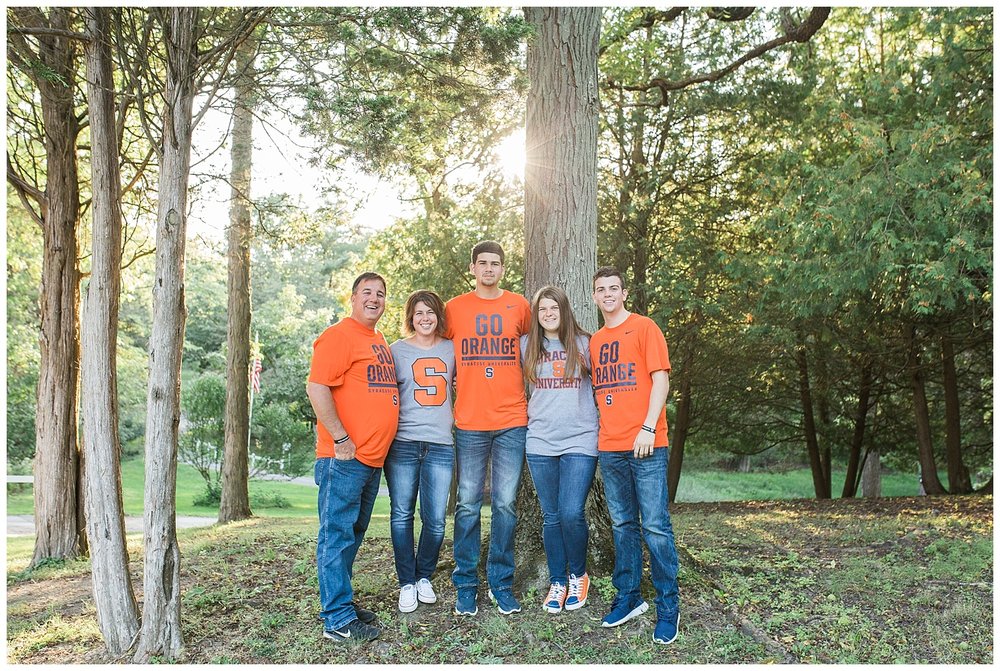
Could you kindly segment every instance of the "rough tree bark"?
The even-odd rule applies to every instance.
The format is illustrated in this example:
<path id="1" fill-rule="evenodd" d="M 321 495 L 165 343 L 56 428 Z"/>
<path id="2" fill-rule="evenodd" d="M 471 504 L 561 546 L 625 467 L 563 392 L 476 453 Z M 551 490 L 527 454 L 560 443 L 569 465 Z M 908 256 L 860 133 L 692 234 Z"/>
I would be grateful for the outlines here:
<path id="1" fill-rule="evenodd" d="M 525 7 L 525 17 L 537 30 L 528 48 L 527 63 L 531 84 L 526 109 L 525 230 L 525 286 L 528 299 L 543 285 L 552 284 L 565 289 L 576 317 L 585 330 L 594 331 L 598 320 L 591 296 L 591 276 L 596 267 L 598 90 L 597 65 L 601 15 L 601 8 L 567 8 Z M 542 517 L 531 479 L 525 468 L 519 495 L 516 555 L 520 585 L 545 585 L 549 580 L 541 542 Z M 588 499 L 587 517 L 590 528 L 588 570 L 608 575 L 613 564 L 613 543 L 603 487 L 598 476 Z"/>
<path id="2" fill-rule="evenodd" d="M 27 206 L 29 200 L 37 203 L 37 210 L 27 207 L 43 230 L 43 252 L 40 298 L 40 357 L 36 421 L 36 449 L 34 463 L 34 510 L 36 533 L 32 567 L 47 559 L 74 558 L 86 552 L 86 537 L 82 519 L 77 414 L 79 362 L 79 280 L 77 229 L 81 210 L 76 144 L 80 129 L 74 105 L 78 45 L 71 36 L 71 9 L 56 6 L 45 13 L 34 6 L 9 9 L 23 29 L 46 31 L 35 36 L 37 50 L 23 35 L 8 33 L 8 59 L 29 76 L 39 92 L 45 151 L 44 189 L 18 174 L 8 158 L 7 177 Z"/>
<path id="3" fill-rule="evenodd" d="M 121 260 L 121 227 L 119 157 L 115 115 L 114 86 L 109 28 L 109 9 L 89 8 L 86 12 L 89 41 L 86 48 L 86 65 L 91 143 L 92 199 L 92 267 L 81 324 L 82 354 L 81 362 L 83 435 L 87 518 L 87 529 L 90 541 L 92 582 L 98 624 L 109 653 L 116 658 L 132 646 L 139 628 L 138 608 L 129 571 L 122 501 L 116 362 Z"/>
<path id="4" fill-rule="evenodd" d="M 251 183 L 253 110 L 254 106 L 253 69 L 257 43 L 252 38 L 241 43 L 235 54 L 236 75 L 231 154 L 231 178 L 230 225 L 227 232 L 228 254 L 228 301 L 226 391 L 224 428 L 224 451 L 221 484 L 221 498 L 218 521 L 223 523 L 249 518 L 252 514 L 249 503 L 248 484 L 249 386 L 251 308 L 251 282 L 250 249 L 252 234 L 249 200 Z"/>
<path id="5" fill-rule="evenodd" d="M 863 465 L 861 475 L 861 487 L 862 495 L 867 498 L 876 498 L 881 496 L 881 465 L 880 452 L 877 446 L 872 446 L 867 453 L 863 461 Z"/>
<path id="6" fill-rule="evenodd" d="M 541 286 L 552 284 L 565 289 L 579 323 L 590 332 L 597 327 L 596 312 L 591 296 L 591 276 L 596 267 L 598 92 L 597 59 L 601 12 L 599 8 L 558 8 L 530 7 L 524 9 L 527 20 L 536 27 L 537 34 L 529 45 L 527 63 L 531 87 L 528 95 L 526 118 L 525 219 L 525 287 L 529 298 Z"/>
<path id="7" fill-rule="evenodd" d="M 186 314 L 183 283 L 188 183 L 192 130 L 192 112 L 195 89 L 197 7 L 163 9 L 163 38 L 166 46 L 167 64 L 157 223 L 155 274 L 153 290 L 153 322 L 150 340 L 150 361 L 146 430 L 144 541 L 144 599 L 141 635 L 135 657 L 135 662 L 147 662 L 153 655 L 174 658 L 182 647 L 179 579 L 180 557 L 176 534 L 176 481 L 178 428 L 180 413 L 180 369 Z"/>
<path id="8" fill-rule="evenodd" d="M 941 336 L 941 347 L 943 372 L 946 439 L 946 457 L 948 480 L 948 490 L 953 494 L 967 494 L 973 491 L 970 474 L 962 459 L 960 408 L 958 389 L 958 376 L 956 370 L 954 348 L 951 336 L 946 333 Z"/>
<path id="9" fill-rule="evenodd" d="M 908 328 L 908 343 L 907 370 L 911 385 L 919 461 L 921 468 L 921 480 L 926 493 L 932 495 L 942 495 L 947 493 L 939 479 L 933 451 L 933 441 L 925 388 L 924 373 L 921 366 L 918 349 L 919 345 L 916 326 L 911 324 Z"/>
<path id="10" fill-rule="evenodd" d="M 800 344 L 796 349 L 795 355 L 799 374 L 799 387 L 803 418 L 803 427 L 816 495 L 817 499 L 831 499 L 831 482 L 829 469 L 824 467 L 823 461 L 820 451 L 814 415 L 812 395 L 810 385 L 806 346 Z"/>
<path id="11" fill-rule="evenodd" d="M 842 498 L 852 498 L 856 495 L 859 476 L 858 472 L 861 459 L 861 451 L 863 446 L 866 428 L 866 422 L 870 403 L 872 379 L 872 367 L 868 361 L 862 364 L 857 407 L 854 420 L 854 430 L 850 447 L 849 457 L 842 494 Z"/>

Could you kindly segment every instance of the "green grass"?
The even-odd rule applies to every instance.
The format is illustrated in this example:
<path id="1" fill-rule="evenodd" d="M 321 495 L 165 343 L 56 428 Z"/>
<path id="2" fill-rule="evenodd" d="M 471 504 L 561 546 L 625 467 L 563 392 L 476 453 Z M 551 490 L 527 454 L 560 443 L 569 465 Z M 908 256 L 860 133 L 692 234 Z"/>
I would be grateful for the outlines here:
<path id="1" fill-rule="evenodd" d="M 780 472 L 754 472 L 746 473 L 716 470 L 694 471 L 682 470 L 676 498 L 676 502 L 740 501 L 815 498 L 811 469 L 804 468 Z M 918 496 L 919 484 L 916 474 L 888 473 L 882 477 L 882 496 Z M 834 497 L 838 497 L 842 489 L 846 470 L 839 470 L 835 468 L 832 473 Z"/>
<path id="2" fill-rule="evenodd" d="M 781 472 L 759 472 L 743 473 L 715 470 L 682 472 L 676 500 L 680 502 L 741 501 L 813 498 L 815 494 L 810 469 L 797 469 Z M 316 487 L 281 481 L 253 480 L 250 484 L 251 495 L 279 495 L 289 502 L 289 508 L 270 508 L 254 507 L 254 514 L 267 517 L 311 517 L 316 515 Z M 192 502 L 204 492 L 204 481 L 194 467 L 179 463 L 177 474 L 177 515 L 215 517 L 218 508 L 197 506 Z M 123 496 L 126 515 L 142 515 L 144 471 L 142 459 L 132 459 L 122 463 Z M 913 496 L 918 494 L 918 480 L 913 474 L 889 473 L 882 477 L 882 496 Z M 33 497 L 29 486 L 14 494 L 8 486 L 7 507 L 8 515 L 31 515 L 33 510 Z M 844 470 L 833 470 L 834 495 L 839 496 L 845 474 Z M 388 497 L 378 497 L 374 514 L 388 514 Z"/>
<path id="3" fill-rule="evenodd" d="M 254 515 L 269 517 L 316 517 L 317 489 L 313 486 L 273 480 L 252 480 L 249 485 L 251 495 L 279 495 L 288 501 L 290 507 L 280 508 L 253 508 Z M 177 475 L 177 515 L 215 517 L 218 512 L 218 507 L 196 506 L 193 501 L 205 491 L 204 480 L 195 468 L 185 464 L 178 464 Z M 123 504 L 126 516 L 142 516 L 143 510 L 144 462 L 140 459 L 131 459 L 122 463 Z M 7 515 L 30 515 L 33 511 L 33 497 L 30 485 L 14 495 L 8 486 Z M 378 497 L 373 514 L 388 515 L 388 497 Z"/>

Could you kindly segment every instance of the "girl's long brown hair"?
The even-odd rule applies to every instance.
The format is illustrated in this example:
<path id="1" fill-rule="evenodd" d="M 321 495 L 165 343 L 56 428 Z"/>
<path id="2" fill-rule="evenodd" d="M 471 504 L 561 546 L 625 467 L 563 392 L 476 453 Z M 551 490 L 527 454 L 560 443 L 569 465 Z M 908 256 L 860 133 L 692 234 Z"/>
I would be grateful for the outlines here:
<path id="1" fill-rule="evenodd" d="M 538 365 L 542 361 L 545 352 L 544 343 L 544 329 L 538 320 L 538 311 L 540 300 L 546 298 L 557 302 L 560 314 L 560 324 L 558 328 L 558 336 L 566 352 L 566 364 L 563 375 L 564 379 L 582 376 L 589 373 L 589 362 L 585 361 L 578 347 L 577 341 L 580 336 L 589 336 L 589 333 L 580 327 L 573 313 L 567 296 L 563 290 L 557 287 L 549 285 L 543 287 L 536 292 L 531 303 L 531 324 L 527 334 L 528 338 L 522 365 L 523 374 L 526 381 L 531 384 L 537 383 Z"/>

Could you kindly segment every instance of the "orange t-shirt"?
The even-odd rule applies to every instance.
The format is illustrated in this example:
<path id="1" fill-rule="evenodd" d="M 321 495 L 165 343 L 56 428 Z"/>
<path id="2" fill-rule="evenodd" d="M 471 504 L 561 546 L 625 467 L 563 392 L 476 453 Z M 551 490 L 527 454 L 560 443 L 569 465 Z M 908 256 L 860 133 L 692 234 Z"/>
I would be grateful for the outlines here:
<path id="1" fill-rule="evenodd" d="M 365 326 L 350 316 L 326 329 L 315 342 L 308 381 L 330 387 L 337 414 L 357 448 L 356 459 L 370 467 L 381 467 L 397 429 L 399 402 L 394 364 L 390 350 L 382 334 Z M 322 422 L 317 422 L 317 458 L 334 457 L 333 438 Z"/>
<path id="2" fill-rule="evenodd" d="M 598 446 L 601 451 L 632 451 L 635 439 L 643 424 L 649 405 L 649 399 L 652 388 L 652 373 L 659 370 L 670 371 L 668 348 L 663 334 L 654 321 L 647 317 L 631 313 L 623 323 L 613 328 L 603 327 L 591 337 L 590 348 L 593 386 L 600 417 L 600 425 Z M 665 406 L 660 412 L 656 424 L 654 447 L 668 446 Z"/>
<path id="3" fill-rule="evenodd" d="M 446 304 L 447 337 L 454 342 L 456 362 L 456 388 L 455 421 L 458 428 L 465 430 L 491 431 L 527 425 L 527 405 L 522 374 L 519 338 L 526 333 L 530 323 L 530 305 L 523 296 L 504 290 L 497 299 L 484 299 L 471 292 L 455 297 Z"/>

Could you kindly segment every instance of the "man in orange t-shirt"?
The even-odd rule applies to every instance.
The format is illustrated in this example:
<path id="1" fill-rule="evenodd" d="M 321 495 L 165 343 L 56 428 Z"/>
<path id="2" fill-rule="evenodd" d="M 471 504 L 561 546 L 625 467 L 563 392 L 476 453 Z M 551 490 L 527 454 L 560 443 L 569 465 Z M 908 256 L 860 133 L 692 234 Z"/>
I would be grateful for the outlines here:
<path id="1" fill-rule="evenodd" d="M 644 538 L 650 553 L 652 581 L 656 591 L 657 621 L 653 636 L 654 643 L 669 644 L 676 639 L 679 621 L 679 604 L 677 584 L 678 560 L 668 508 L 667 476 L 668 454 L 665 404 L 669 389 L 670 363 L 666 341 L 658 326 L 647 317 L 631 313 L 623 307 L 627 292 L 620 272 L 612 267 L 602 267 L 593 277 L 593 298 L 604 318 L 604 326 L 591 337 L 590 351 L 593 386 L 600 417 L 598 444 L 600 467 L 613 528 L 615 551 L 615 567 L 612 581 L 617 593 L 610 611 L 603 619 L 602 626 L 615 627 L 643 613 L 649 608 L 639 591 L 642 568 L 641 542 Z"/>
<path id="2" fill-rule="evenodd" d="M 374 328 L 385 310 L 386 283 L 379 274 L 368 272 L 357 277 L 352 288 L 350 316 L 327 328 L 316 341 L 307 384 L 307 393 L 317 417 L 317 457 L 314 476 L 319 489 L 318 507 L 320 522 L 317 547 L 317 559 L 324 637 L 339 642 L 352 639 L 373 640 L 381 632 L 374 622 L 375 614 L 354 604 L 351 581 L 354 561 L 368 526 L 381 480 L 381 468 L 397 428 L 399 401 L 393 360 L 384 336 Z"/>
<path id="3" fill-rule="evenodd" d="M 451 299 L 446 305 L 447 336 L 455 346 L 457 398 L 455 408 L 458 487 L 454 537 L 455 568 L 451 577 L 457 590 L 455 614 L 471 616 L 477 614 L 478 570 L 481 548 L 481 510 L 487 465 L 491 465 L 491 530 L 486 572 L 490 598 L 494 600 L 500 613 L 509 614 L 522 610 L 512 591 L 514 564 L 513 542 L 516 517 L 514 506 L 524 459 L 527 422 L 527 405 L 522 374 L 519 338 L 529 327 L 530 308 L 526 298 L 498 287 L 504 271 L 504 250 L 495 241 L 482 241 L 472 249 L 470 271 L 476 279 L 476 290 Z"/>

